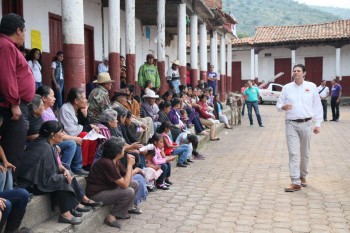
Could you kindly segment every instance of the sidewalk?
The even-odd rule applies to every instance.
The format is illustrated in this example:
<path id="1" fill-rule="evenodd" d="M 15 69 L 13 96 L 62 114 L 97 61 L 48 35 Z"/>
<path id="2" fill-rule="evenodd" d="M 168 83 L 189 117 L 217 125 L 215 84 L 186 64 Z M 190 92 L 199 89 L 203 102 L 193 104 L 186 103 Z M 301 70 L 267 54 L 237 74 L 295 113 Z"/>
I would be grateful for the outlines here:
<path id="1" fill-rule="evenodd" d="M 219 137 L 222 139 L 218 142 L 208 142 L 201 151 L 208 158 L 203 161 L 197 161 L 188 168 L 177 168 L 171 178 L 175 183 L 168 192 L 160 190 L 154 193 L 150 193 L 148 200 L 142 205 L 143 215 L 133 215 L 131 220 L 122 221 L 122 228 L 119 232 L 164 232 L 168 233 L 175 232 L 307 232 L 350 232 L 350 145 L 349 141 L 350 123 L 350 107 L 341 107 L 340 123 L 328 122 L 323 123 L 320 135 L 313 135 L 311 150 L 311 158 L 309 166 L 308 187 L 299 192 L 291 193 L 284 193 L 283 188 L 289 184 L 288 156 L 284 128 L 284 113 L 278 113 L 273 105 L 262 105 L 260 109 L 265 128 L 250 127 L 246 115 L 243 120 L 243 125 L 236 127 L 232 130 L 223 130 Z M 99 233 L 118 232 L 118 230 L 105 226 L 99 227 Z"/>

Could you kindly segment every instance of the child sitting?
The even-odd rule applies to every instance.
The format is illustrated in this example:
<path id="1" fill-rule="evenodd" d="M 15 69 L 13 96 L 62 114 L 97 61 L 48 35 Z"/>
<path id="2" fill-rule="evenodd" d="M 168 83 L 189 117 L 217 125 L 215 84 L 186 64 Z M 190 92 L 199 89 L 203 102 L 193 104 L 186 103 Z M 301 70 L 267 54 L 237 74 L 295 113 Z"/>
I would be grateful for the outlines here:
<path id="1" fill-rule="evenodd" d="M 143 169 L 143 173 L 146 180 L 147 189 L 151 192 L 155 191 L 156 180 L 160 177 L 163 172 L 160 165 L 155 165 L 153 162 L 153 160 L 155 155 L 155 151 L 153 148 L 152 150 L 148 150 L 145 155 L 146 165 L 145 169 L 144 167 Z"/>
<path id="2" fill-rule="evenodd" d="M 152 160 L 147 163 L 147 160 L 146 162 L 146 166 L 148 167 L 153 166 L 154 169 L 158 167 L 155 166 L 160 166 L 160 169 L 163 171 L 156 181 L 156 185 L 158 189 L 167 190 L 168 190 L 170 185 L 172 185 L 172 183 L 169 179 L 169 178 L 171 174 L 171 166 L 169 162 L 174 160 L 176 156 L 165 156 L 164 151 L 163 153 L 164 143 L 162 135 L 155 133 L 149 141 L 151 143 L 154 145 L 155 156 L 153 156 Z"/>
<path id="3" fill-rule="evenodd" d="M 152 92 L 153 85 L 152 81 L 148 80 L 145 82 L 145 87 L 144 94 L 148 94 L 151 90 Z"/>
<path id="4" fill-rule="evenodd" d="M 158 129 L 158 133 L 161 133 L 163 137 L 164 141 L 164 151 L 165 155 L 169 156 L 170 155 L 177 155 L 179 156 L 177 164 L 178 167 L 188 167 L 185 165 L 190 165 L 187 161 L 188 152 L 189 148 L 187 144 L 178 145 L 172 141 L 168 134 L 169 133 L 172 126 L 170 122 L 163 122 L 159 128 Z"/>

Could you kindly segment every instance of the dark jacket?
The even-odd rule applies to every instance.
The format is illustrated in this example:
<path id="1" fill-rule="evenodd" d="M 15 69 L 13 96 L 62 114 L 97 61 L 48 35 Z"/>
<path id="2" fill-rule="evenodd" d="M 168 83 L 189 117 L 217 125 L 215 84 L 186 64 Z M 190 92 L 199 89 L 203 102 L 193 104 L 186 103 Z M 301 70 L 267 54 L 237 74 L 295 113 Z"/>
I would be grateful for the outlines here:
<path id="1" fill-rule="evenodd" d="M 71 185 L 67 182 L 67 178 L 62 174 L 60 174 L 55 152 L 47 140 L 39 137 L 32 142 L 25 150 L 22 162 L 18 172 L 18 178 L 23 187 L 33 187 L 35 184 L 39 190 L 43 192 L 68 191 L 75 193 Z"/>
<path id="2" fill-rule="evenodd" d="M 221 108 L 221 110 L 223 110 L 223 106 L 222 106 L 221 102 L 213 100 L 215 101 L 213 101 L 214 109 L 214 114 L 216 119 L 219 119 L 218 106 L 219 104 Z"/>

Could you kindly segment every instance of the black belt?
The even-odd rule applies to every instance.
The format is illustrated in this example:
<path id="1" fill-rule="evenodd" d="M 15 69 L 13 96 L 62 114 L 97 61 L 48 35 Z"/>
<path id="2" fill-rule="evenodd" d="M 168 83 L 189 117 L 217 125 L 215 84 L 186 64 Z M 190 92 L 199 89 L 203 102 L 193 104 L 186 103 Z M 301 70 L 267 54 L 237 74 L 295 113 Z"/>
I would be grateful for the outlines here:
<path id="1" fill-rule="evenodd" d="M 179 77 L 172 77 L 171 81 L 179 80 Z"/>
<path id="2" fill-rule="evenodd" d="M 300 123 L 305 122 L 307 122 L 312 119 L 311 117 L 309 118 L 301 119 L 289 120 L 291 121 Z"/>

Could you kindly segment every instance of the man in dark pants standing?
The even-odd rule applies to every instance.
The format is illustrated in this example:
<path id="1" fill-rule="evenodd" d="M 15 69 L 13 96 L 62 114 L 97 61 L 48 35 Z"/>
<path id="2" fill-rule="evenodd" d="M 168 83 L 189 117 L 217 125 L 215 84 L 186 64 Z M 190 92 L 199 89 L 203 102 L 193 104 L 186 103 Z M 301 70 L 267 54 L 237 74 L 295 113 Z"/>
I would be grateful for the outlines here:
<path id="1" fill-rule="evenodd" d="M 0 129 L 0 134 L 2 137 L 0 143 L 3 148 L 9 162 L 18 168 L 24 151 L 25 141 L 27 132 L 29 125 L 28 120 L 28 111 L 27 104 L 33 99 L 35 92 L 35 83 L 33 75 L 29 67 L 27 62 L 18 48 L 23 45 L 25 38 L 25 28 L 24 19 L 19 15 L 11 13 L 2 17 L 0 25 L 0 108 L 0 112 L 3 116 L 3 123 Z"/>
<path id="2" fill-rule="evenodd" d="M 340 114 L 339 113 L 339 108 L 340 100 L 342 93 L 342 88 L 340 84 L 338 84 L 336 79 L 333 79 L 331 82 L 332 86 L 331 91 L 331 102 L 332 116 L 332 120 L 330 121 L 334 121 L 338 122 Z"/>
<path id="3" fill-rule="evenodd" d="M 318 88 L 319 95 L 320 97 L 323 108 L 323 120 L 326 121 L 327 121 L 327 98 L 329 95 L 329 89 L 326 85 L 326 81 L 324 80 L 322 80 L 321 84 Z"/>

